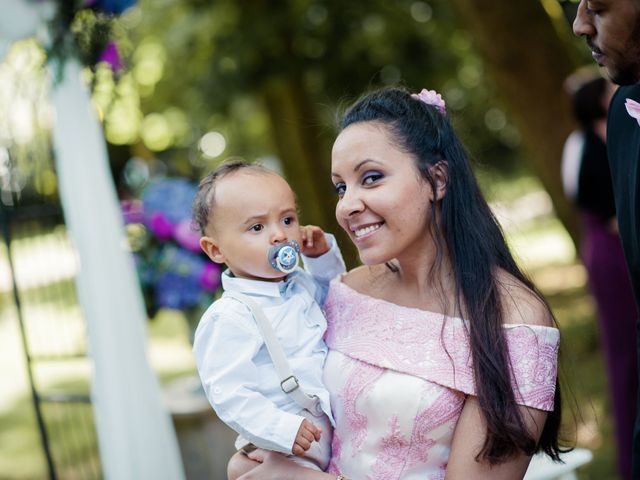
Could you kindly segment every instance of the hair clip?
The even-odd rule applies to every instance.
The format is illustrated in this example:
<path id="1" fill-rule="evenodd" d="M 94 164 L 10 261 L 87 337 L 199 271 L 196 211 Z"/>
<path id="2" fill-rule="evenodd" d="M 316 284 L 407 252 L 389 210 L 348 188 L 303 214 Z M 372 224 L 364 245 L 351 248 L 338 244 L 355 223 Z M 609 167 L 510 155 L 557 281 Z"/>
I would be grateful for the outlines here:
<path id="1" fill-rule="evenodd" d="M 423 102 L 428 105 L 434 106 L 442 115 L 446 115 L 445 102 L 441 95 L 434 90 L 423 89 L 417 94 L 411 94 L 411 97 L 418 100 Z"/>

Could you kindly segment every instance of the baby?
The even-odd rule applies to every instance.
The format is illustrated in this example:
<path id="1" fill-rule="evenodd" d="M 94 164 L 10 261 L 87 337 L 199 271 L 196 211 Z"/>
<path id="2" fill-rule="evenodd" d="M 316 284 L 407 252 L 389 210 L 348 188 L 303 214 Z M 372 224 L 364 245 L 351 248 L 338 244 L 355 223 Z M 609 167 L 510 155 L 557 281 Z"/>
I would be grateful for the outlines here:
<path id="1" fill-rule="evenodd" d="M 317 470 L 327 469 L 333 421 L 329 403 L 329 394 L 322 382 L 322 372 L 327 350 L 323 337 L 326 321 L 321 310 L 330 281 L 346 269 L 334 238 L 316 226 L 299 226 L 294 192 L 283 178 L 262 166 L 240 162 L 225 163 L 203 179 L 194 202 L 194 218 L 202 233 L 199 245 L 215 263 L 224 263 L 229 268 L 222 275 L 223 295 L 204 313 L 196 331 L 193 348 L 200 377 L 208 399 L 219 417 L 240 435 L 235 446 L 244 451 L 257 447 L 297 456 L 296 461 Z M 264 312 L 278 339 L 295 378 L 282 383 L 252 311 L 237 293 L 246 295 Z M 316 400 L 314 413 L 303 407 L 289 392 L 296 390 L 298 382 L 302 391 Z M 298 248 L 302 253 L 306 271 L 296 266 Z M 283 246 L 284 256 L 273 251 Z"/>

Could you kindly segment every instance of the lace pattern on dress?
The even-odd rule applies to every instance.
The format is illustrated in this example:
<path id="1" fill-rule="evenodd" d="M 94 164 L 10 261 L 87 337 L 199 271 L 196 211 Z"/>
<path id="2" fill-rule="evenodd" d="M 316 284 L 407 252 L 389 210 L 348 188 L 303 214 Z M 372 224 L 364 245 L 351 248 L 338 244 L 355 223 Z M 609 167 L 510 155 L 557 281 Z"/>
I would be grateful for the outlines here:
<path id="1" fill-rule="evenodd" d="M 325 338 L 328 347 L 350 357 L 379 367 L 413 375 L 471 395 L 476 394 L 470 346 L 465 323 L 462 319 L 408 307 L 403 307 L 358 293 L 337 279 L 333 283 L 325 304 L 328 327 Z M 516 399 L 519 404 L 549 411 L 553 410 L 559 340 L 559 331 L 554 328 L 531 325 L 509 325 L 504 326 L 509 352 L 512 382 Z"/>
<path id="2" fill-rule="evenodd" d="M 367 435 L 367 417 L 358 412 L 356 404 L 359 398 L 367 393 L 366 391 L 385 371 L 381 368 L 359 362 L 354 362 L 345 356 L 343 366 L 350 369 L 343 391 L 338 395 L 341 402 L 345 419 L 352 436 L 352 447 L 351 456 L 354 457 L 358 454 Z"/>
<path id="3" fill-rule="evenodd" d="M 414 421 L 411 435 L 408 440 L 398 429 L 398 416 L 393 416 L 389 422 L 390 428 L 389 432 L 381 441 L 381 448 L 367 480 L 383 480 L 400 478 L 405 471 L 417 465 L 426 464 L 429 459 L 429 451 L 438 442 L 432 436 L 435 429 L 442 425 L 454 422 L 460 416 L 464 403 L 464 397 L 450 390 L 446 390 L 433 402 L 420 402 L 426 405 L 417 415 Z M 431 389 L 426 388 L 423 392 L 423 399 L 427 399 L 431 394 Z M 441 470 L 436 478 L 440 478 Z"/>

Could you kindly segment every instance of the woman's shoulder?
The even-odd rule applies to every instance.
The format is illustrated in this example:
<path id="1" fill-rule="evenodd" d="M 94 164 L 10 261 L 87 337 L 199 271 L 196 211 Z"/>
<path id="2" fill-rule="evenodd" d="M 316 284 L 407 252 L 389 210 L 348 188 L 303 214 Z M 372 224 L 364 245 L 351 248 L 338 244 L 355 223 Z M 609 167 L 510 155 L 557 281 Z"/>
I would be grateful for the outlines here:
<path id="1" fill-rule="evenodd" d="M 547 304 L 533 291 L 518 279 L 509 273 L 503 270 L 499 270 L 496 276 L 503 312 L 503 322 L 506 324 L 518 324 L 535 325 L 547 327 L 556 327 L 552 314 Z"/>
<path id="2" fill-rule="evenodd" d="M 341 276 L 341 282 L 345 284 L 353 290 L 362 294 L 374 297 L 377 297 L 376 292 L 380 287 L 382 280 L 385 275 L 387 268 L 383 265 L 378 265 L 370 266 L 362 265 L 351 270 Z"/>

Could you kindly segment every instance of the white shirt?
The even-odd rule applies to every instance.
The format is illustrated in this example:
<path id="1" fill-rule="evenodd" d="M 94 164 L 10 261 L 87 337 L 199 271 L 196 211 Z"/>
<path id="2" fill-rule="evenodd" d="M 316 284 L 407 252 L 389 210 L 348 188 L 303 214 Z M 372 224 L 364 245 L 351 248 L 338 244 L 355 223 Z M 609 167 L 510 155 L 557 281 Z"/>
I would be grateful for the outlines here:
<path id="1" fill-rule="evenodd" d="M 303 418 L 300 414 L 302 408 L 281 390 L 279 379 L 255 320 L 246 306 L 224 295 L 208 308 L 201 318 L 195 334 L 193 349 L 199 374 L 207 397 L 220 419 L 256 446 L 289 454 Z M 323 368 L 327 352 L 323 337 L 327 324 L 320 307 L 324 302 L 331 280 L 345 271 L 344 262 L 332 235 L 326 234 L 331 247 L 329 251 L 317 258 L 303 257 L 306 270 L 298 268 L 283 281 L 271 282 L 233 277 L 227 269 L 222 276 L 222 284 L 225 291 L 236 291 L 252 297 L 262 308 L 280 341 L 291 368 L 306 393 L 318 396 L 323 410 L 333 424 L 329 400 L 329 394 L 322 381 Z"/>

